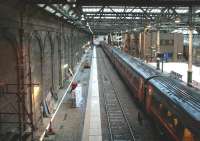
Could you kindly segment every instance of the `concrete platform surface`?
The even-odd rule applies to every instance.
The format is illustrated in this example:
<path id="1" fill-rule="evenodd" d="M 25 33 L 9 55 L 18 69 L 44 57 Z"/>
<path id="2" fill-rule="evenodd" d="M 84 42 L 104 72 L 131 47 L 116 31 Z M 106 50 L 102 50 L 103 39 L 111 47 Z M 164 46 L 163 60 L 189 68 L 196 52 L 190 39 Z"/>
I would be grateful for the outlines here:
<path id="1" fill-rule="evenodd" d="M 183 75 L 182 81 L 183 80 L 185 82 L 187 82 L 187 75 L 188 65 L 187 63 L 177 62 L 164 62 L 163 69 L 165 72 L 170 73 L 172 71 L 176 72 L 182 75 Z M 192 67 L 193 71 L 193 80 L 194 80 L 200 83 L 200 67 L 198 66 L 193 65 Z M 148 63 L 151 65 L 155 67 L 156 67 L 156 63 Z M 161 63 L 160 66 L 161 68 Z"/>
<path id="2" fill-rule="evenodd" d="M 88 97 L 86 111 L 85 119 L 84 124 L 84 128 L 83 132 L 82 141 L 102 141 L 101 128 L 100 108 L 99 97 L 99 89 L 98 82 L 97 67 L 96 50 L 96 48 L 94 48 L 93 51 L 93 55 L 91 69 L 89 85 Z"/>
<path id="3" fill-rule="evenodd" d="M 48 132 L 44 138 L 44 141 L 80 141 L 82 136 L 82 132 L 84 123 L 86 104 L 87 102 L 88 86 L 90 73 L 90 69 L 85 69 L 83 65 L 80 65 L 80 69 L 76 70 L 78 71 L 75 78 L 74 79 L 78 84 L 78 86 L 75 91 L 77 95 L 76 96 L 76 105 L 75 109 L 72 105 L 72 98 L 69 89 L 65 88 L 58 94 L 63 95 L 64 95 L 65 92 L 66 94 L 52 122 L 52 126 L 53 132 L 55 134 L 49 135 Z M 93 51 L 89 50 L 84 59 L 83 62 L 86 61 L 90 63 L 91 63 L 92 52 Z M 48 120 L 53 117 L 50 117 L 46 120 Z"/>

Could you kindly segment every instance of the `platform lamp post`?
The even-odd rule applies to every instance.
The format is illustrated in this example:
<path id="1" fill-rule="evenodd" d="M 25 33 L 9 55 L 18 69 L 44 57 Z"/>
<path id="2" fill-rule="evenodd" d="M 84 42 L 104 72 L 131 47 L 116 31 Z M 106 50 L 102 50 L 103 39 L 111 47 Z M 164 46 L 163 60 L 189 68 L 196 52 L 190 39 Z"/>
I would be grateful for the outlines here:
<path id="1" fill-rule="evenodd" d="M 164 53 L 157 53 L 157 70 L 160 70 L 160 60 L 162 64 L 161 72 L 162 71 L 163 73 L 164 61 Z"/>
<path id="2" fill-rule="evenodd" d="M 156 43 L 157 47 L 156 45 L 157 49 L 157 60 L 156 58 L 157 62 L 156 60 L 157 64 L 157 70 L 161 69 L 160 68 L 160 58 L 158 57 L 160 53 L 160 31 L 158 27 L 157 30 L 157 36 Z"/>
<path id="3" fill-rule="evenodd" d="M 192 83 L 192 37 L 193 37 L 192 33 L 193 31 L 191 26 L 189 29 L 189 49 L 188 64 L 188 71 L 187 82 L 190 87 Z"/>
<path id="4" fill-rule="evenodd" d="M 160 31 L 158 27 L 157 32 L 157 41 L 156 39 L 157 43 L 157 52 L 161 53 L 160 52 Z"/>
<path id="5" fill-rule="evenodd" d="M 146 28 L 143 33 L 143 57 L 144 61 L 146 58 L 145 59 L 146 53 Z"/>
<path id="6" fill-rule="evenodd" d="M 141 54 L 142 46 L 142 33 L 140 31 L 139 36 L 139 58 L 141 58 Z"/>
<path id="7" fill-rule="evenodd" d="M 161 69 L 163 73 L 164 63 L 164 53 L 161 53 L 161 57 L 162 65 L 162 69 Z"/>
<path id="8" fill-rule="evenodd" d="M 188 64 L 188 72 L 187 79 L 187 83 L 190 87 L 192 84 L 192 41 L 193 35 L 192 20 L 192 7 L 189 7 L 189 31 L 188 29 L 189 33 L 189 49 Z"/>
<path id="9" fill-rule="evenodd" d="M 155 51 L 156 47 L 154 46 L 152 46 L 151 49 L 151 60 L 152 62 L 155 56 L 155 53 L 156 49 Z"/>

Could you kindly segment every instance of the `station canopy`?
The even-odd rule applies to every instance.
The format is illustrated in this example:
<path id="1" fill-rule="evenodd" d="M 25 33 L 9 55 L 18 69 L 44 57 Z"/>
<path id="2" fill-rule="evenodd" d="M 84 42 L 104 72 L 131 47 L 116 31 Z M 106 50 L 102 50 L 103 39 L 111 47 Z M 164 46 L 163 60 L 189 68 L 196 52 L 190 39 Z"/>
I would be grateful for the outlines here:
<path id="1" fill-rule="evenodd" d="M 130 31 L 141 31 L 147 28 L 154 30 L 163 30 L 172 31 L 176 29 L 186 28 L 190 27 L 196 29 L 196 31 L 200 31 L 200 0 L 33 0 L 27 0 L 30 2 L 36 3 L 37 5 L 51 13 L 82 29 L 94 34 L 105 34 L 117 32 Z"/>

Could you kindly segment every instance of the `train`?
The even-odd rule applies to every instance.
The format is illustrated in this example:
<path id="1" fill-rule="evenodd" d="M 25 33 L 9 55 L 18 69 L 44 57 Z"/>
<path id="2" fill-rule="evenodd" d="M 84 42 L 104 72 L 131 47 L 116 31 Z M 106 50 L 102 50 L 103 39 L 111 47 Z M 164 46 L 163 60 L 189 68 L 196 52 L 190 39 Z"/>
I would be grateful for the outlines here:
<path id="1" fill-rule="evenodd" d="M 200 92 L 193 89 L 188 86 L 182 82 L 169 77 L 168 75 L 165 75 L 157 70 L 146 64 L 142 61 L 127 54 L 116 48 L 109 47 L 105 44 L 103 44 L 102 47 L 105 53 L 120 75 L 129 88 L 135 100 L 144 109 L 147 114 L 152 120 L 157 130 L 158 129 L 161 140 L 174 141 L 200 141 Z"/>

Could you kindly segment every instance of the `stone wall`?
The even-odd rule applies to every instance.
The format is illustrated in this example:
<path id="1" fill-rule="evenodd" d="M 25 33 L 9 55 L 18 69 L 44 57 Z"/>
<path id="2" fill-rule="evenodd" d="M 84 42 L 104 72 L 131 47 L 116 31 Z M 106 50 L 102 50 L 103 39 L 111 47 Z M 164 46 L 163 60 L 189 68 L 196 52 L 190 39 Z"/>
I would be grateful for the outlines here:
<path id="1" fill-rule="evenodd" d="M 30 5 L 22 6 L 23 4 L 16 0 L 9 0 L 0 4 L 0 67 L 1 65 L 0 74 L 0 86 L 1 90 L 0 95 L 0 113 L 6 113 L 4 114 L 0 114 L 0 133 L 1 137 L 12 133 L 16 134 L 20 134 L 19 126 L 21 126 L 21 134 L 25 131 L 29 130 L 31 122 L 33 122 L 34 133 L 37 137 L 37 132 L 42 124 L 43 118 L 41 105 L 48 94 L 53 90 L 56 94 L 59 89 L 63 87 L 66 77 L 65 73 L 68 71 L 63 66 L 67 64 L 73 69 L 73 68 L 80 59 L 82 55 L 83 51 L 81 47 L 89 40 L 89 34 L 69 24 L 65 21 L 49 13 L 36 5 Z M 15 123 L 7 123 L 5 122 L 17 122 Z M 21 125 L 18 123 L 22 123 L 24 121 Z"/>

